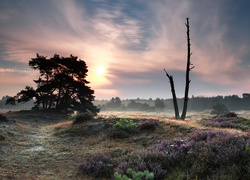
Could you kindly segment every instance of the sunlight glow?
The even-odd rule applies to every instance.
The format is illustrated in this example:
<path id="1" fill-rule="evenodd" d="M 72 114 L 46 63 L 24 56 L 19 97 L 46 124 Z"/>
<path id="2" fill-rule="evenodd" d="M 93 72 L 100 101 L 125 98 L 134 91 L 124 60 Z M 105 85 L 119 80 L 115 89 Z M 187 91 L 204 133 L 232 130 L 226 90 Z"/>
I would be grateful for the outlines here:
<path id="1" fill-rule="evenodd" d="M 97 67 L 96 70 L 97 75 L 99 78 L 103 78 L 102 77 L 105 72 L 105 67 L 102 65 L 101 65 Z"/>

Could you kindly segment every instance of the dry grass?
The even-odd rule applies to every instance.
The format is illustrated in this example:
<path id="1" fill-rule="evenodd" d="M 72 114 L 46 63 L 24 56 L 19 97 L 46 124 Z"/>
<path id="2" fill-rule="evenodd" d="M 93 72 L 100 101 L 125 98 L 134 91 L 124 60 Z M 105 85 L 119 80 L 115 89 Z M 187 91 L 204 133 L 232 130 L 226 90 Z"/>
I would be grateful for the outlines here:
<path id="1" fill-rule="evenodd" d="M 59 114 L 48 114 L 24 112 L 25 113 L 6 113 L 9 118 L 18 121 L 15 123 L 10 123 L 0 124 L 0 133 L 7 138 L 3 141 L 0 141 L 0 179 L 77 179 L 89 179 L 78 174 L 78 165 L 85 161 L 85 157 L 89 155 L 101 152 L 106 153 L 110 153 L 114 159 L 118 159 L 127 154 L 137 149 L 141 149 L 160 139 L 172 139 L 179 138 L 184 139 L 190 136 L 198 129 L 209 129 L 203 126 L 199 122 L 202 118 L 211 117 L 210 115 L 202 113 L 194 114 L 188 114 L 186 121 L 176 120 L 168 115 L 161 113 L 157 114 L 153 113 L 138 114 L 134 113 L 127 113 L 121 112 L 117 113 L 113 112 L 109 114 L 100 113 L 100 116 L 107 118 L 114 114 L 117 118 L 122 117 L 136 119 L 149 119 L 151 118 L 160 120 L 160 126 L 154 131 L 146 131 L 125 139 L 110 139 L 106 131 L 100 132 L 92 136 L 90 135 L 74 136 L 66 133 L 62 133 L 56 136 L 55 133 L 66 130 L 72 127 L 72 121 L 67 120 L 66 116 Z M 239 112 L 241 117 L 250 118 L 250 112 L 243 112 Z M 223 129 L 226 131 L 244 133 L 243 131 L 232 129 Z M 91 123 L 82 125 L 83 130 L 87 130 Z M 97 123 L 101 121 L 108 121 L 104 119 L 92 122 Z M 116 120 L 110 120 L 113 124 Z M 81 129 L 81 124 L 77 126 Z M 220 129 L 218 128 L 208 128 L 211 129 Z"/>

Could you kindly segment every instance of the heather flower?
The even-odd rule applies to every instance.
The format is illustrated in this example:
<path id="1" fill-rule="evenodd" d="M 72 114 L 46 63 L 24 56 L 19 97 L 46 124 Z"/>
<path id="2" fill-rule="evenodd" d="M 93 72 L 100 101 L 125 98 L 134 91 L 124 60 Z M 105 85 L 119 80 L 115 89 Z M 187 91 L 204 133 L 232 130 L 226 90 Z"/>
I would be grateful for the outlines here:
<path id="1" fill-rule="evenodd" d="M 155 130 L 158 125 L 159 127 L 160 122 L 159 124 L 159 120 L 151 119 L 149 120 L 147 120 L 140 124 L 139 127 L 141 130 Z"/>
<path id="2" fill-rule="evenodd" d="M 89 175 L 96 178 L 99 177 L 111 177 L 113 173 L 113 161 L 110 155 L 102 154 L 95 154 L 86 158 L 86 162 L 80 165 L 80 169 L 83 174 Z"/>
<path id="3" fill-rule="evenodd" d="M 130 154 L 126 157 L 124 162 L 120 163 L 115 170 L 115 172 L 117 172 L 122 175 L 125 175 L 131 178 L 132 178 L 131 174 L 127 173 L 127 169 L 130 168 L 134 170 L 136 172 L 141 172 L 148 171 L 153 173 L 155 179 L 164 179 L 164 178 L 167 173 L 167 171 L 163 168 L 167 166 L 168 166 L 168 161 L 167 161 L 165 153 L 157 151 L 149 150 L 140 150 L 142 151 L 137 151 Z"/>
<path id="4" fill-rule="evenodd" d="M 202 123 L 203 125 L 208 126 L 224 128 L 231 128 L 244 130 L 248 130 L 248 127 L 244 126 L 240 124 L 236 124 L 238 121 L 237 117 L 226 117 L 222 116 L 224 117 L 214 118 L 216 119 L 204 120 Z"/>
<path id="5" fill-rule="evenodd" d="M 208 131 L 198 131 L 187 141 L 193 143 L 192 152 L 189 156 L 190 166 L 190 172 L 193 177 L 206 178 L 221 171 L 221 173 L 225 169 L 230 169 L 230 167 L 234 167 L 234 168 L 239 170 L 233 174 L 239 177 L 243 174 L 247 173 L 246 169 L 249 163 L 248 162 L 250 155 L 246 150 L 246 145 L 249 140 L 249 137 L 240 135 L 235 133 L 231 133 L 220 131 L 206 130 Z"/>

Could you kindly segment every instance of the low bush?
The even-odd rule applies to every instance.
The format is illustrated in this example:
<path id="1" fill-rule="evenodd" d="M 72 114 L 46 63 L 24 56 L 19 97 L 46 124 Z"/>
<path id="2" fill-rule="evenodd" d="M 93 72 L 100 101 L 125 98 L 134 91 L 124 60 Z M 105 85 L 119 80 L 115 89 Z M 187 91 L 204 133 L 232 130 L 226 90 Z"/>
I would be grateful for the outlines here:
<path id="1" fill-rule="evenodd" d="M 101 177 L 102 178 L 111 178 L 114 173 L 113 169 L 114 163 L 111 156 L 107 154 L 103 154 L 99 153 L 100 154 L 95 154 L 87 157 L 86 160 L 86 162 L 80 165 L 80 171 L 85 175 L 91 176 L 95 178 Z"/>
<path id="2" fill-rule="evenodd" d="M 111 138 L 127 138 L 131 136 L 133 134 L 137 133 L 136 125 L 137 124 L 132 121 L 134 120 L 128 120 L 124 118 L 121 118 L 120 120 L 115 123 L 113 128 L 109 131 L 111 132 L 109 133 Z"/>
<path id="3" fill-rule="evenodd" d="M 139 125 L 139 128 L 142 130 L 155 130 L 158 125 L 159 127 L 160 122 L 159 124 L 159 120 L 151 119 L 149 120 L 147 120 L 143 122 Z"/>
<path id="4" fill-rule="evenodd" d="M 136 172 L 141 172 L 148 171 L 153 173 L 155 179 L 164 179 L 165 176 L 167 172 L 168 171 L 164 170 L 164 166 L 166 166 L 167 161 L 166 154 L 162 152 L 151 150 L 143 150 L 139 151 L 133 152 L 126 157 L 125 157 L 123 162 L 119 164 L 115 170 L 114 171 L 122 175 L 125 175 L 131 178 L 131 174 L 127 173 L 127 169 L 130 168 L 134 170 Z"/>
<path id="5" fill-rule="evenodd" d="M 115 170 L 117 173 L 131 177 L 126 171 L 128 168 L 132 168 L 136 172 L 150 171 L 154 174 L 155 179 L 160 179 L 177 177 L 177 171 L 182 173 L 181 177 L 204 179 L 246 179 L 250 177 L 250 161 L 249 163 L 250 155 L 250 150 L 249 146 L 250 142 L 248 135 L 242 135 L 220 131 L 206 130 L 207 131 L 202 130 L 195 132 L 188 140 L 163 140 L 155 142 L 152 146 L 145 150 L 133 152 L 123 159 L 123 162 L 119 164 Z M 231 169 L 234 170 L 227 173 L 225 173 Z"/>
<path id="6" fill-rule="evenodd" d="M 236 124 L 245 126 L 246 127 L 249 129 L 250 129 L 250 120 L 248 119 L 240 118 L 236 121 L 238 122 L 235 122 Z"/>
<path id="7" fill-rule="evenodd" d="M 214 105 L 212 109 L 211 114 L 221 115 L 224 114 L 229 113 L 229 111 L 225 104 L 221 103 L 218 103 Z"/>
<path id="8" fill-rule="evenodd" d="M 154 178 L 154 174 L 149 172 L 150 171 L 138 172 L 133 171 L 130 167 L 128 170 L 127 168 L 127 173 L 131 175 L 132 177 L 132 179 L 125 175 L 122 175 L 117 172 L 115 172 L 114 177 L 115 175 L 115 180 L 141 180 L 144 178 L 147 180 L 153 180 Z"/>
<path id="9" fill-rule="evenodd" d="M 245 126 L 245 122 L 249 122 L 245 120 L 243 124 L 243 121 L 237 122 L 239 121 L 238 118 L 234 117 L 227 117 L 221 116 L 223 117 L 213 118 L 215 119 L 203 120 L 202 123 L 203 125 L 208 126 L 214 127 L 227 128 L 232 128 L 236 129 L 247 130 L 249 129 L 248 126 Z M 250 126 L 250 121 L 249 124 Z"/>
<path id="10" fill-rule="evenodd" d="M 126 130 L 124 131 L 129 131 L 134 128 L 136 127 L 136 123 L 133 122 L 133 120 L 130 120 L 130 121 L 124 118 L 121 118 L 120 121 L 116 121 L 115 125 L 114 125 L 117 129 Z"/>
<path id="11" fill-rule="evenodd" d="M 238 117 L 236 113 L 234 112 L 231 112 L 227 113 L 221 116 L 224 117 L 233 117 L 237 118 Z"/>
<path id="12" fill-rule="evenodd" d="M 0 122 L 9 122 L 9 120 L 5 115 L 1 114 L 0 115 Z"/>
<path id="13" fill-rule="evenodd" d="M 85 113 L 78 114 L 73 121 L 73 124 L 77 124 L 86 122 L 86 121 L 90 120 L 95 116 L 93 114 L 89 112 L 85 112 Z"/>
<path id="14" fill-rule="evenodd" d="M 245 179 L 246 177 L 250 177 L 249 168 L 250 162 L 249 164 L 250 153 L 247 149 L 247 145 L 250 142 L 249 137 L 231 133 L 220 131 L 215 131 L 210 130 L 206 131 L 199 131 L 194 134 L 188 141 L 190 144 L 189 153 L 187 157 L 190 162 L 190 172 L 193 178 L 197 177 L 201 179 Z M 227 171 L 231 169 L 232 171 Z"/>

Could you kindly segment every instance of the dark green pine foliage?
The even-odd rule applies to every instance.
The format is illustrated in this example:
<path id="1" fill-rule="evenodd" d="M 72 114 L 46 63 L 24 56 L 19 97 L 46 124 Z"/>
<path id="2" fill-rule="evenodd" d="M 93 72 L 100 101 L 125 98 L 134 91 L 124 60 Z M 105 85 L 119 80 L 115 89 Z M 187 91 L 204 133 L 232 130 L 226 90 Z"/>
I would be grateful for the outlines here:
<path id="1" fill-rule="evenodd" d="M 94 95 L 93 97 L 94 91 L 86 84 L 90 83 L 86 80 L 87 73 L 88 71 L 86 63 L 82 60 L 78 59 L 78 57 L 70 55 L 70 57 L 61 57 L 55 53 L 54 57 L 48 59 L 44 56 L 37 54 L 37 58 L 33 58 L 29 61 L 29 65 L 32 69 L 39 70 L 40 74 L 39 78 L 33 81 L 37 84 L 37 89 L 35 90 L 29 87 L 17 94 L 15 98 L 16 101 L 21 102 L 23 98 L 25 101 L 35 98 L 35 103 L 36 107 L 42 107 L 42 109 L 53 109 L 71 111 L 75 110 L 81 112 L 85 112 L 89 111 L 95 114 L 100 111 L 93 105 Z M 27 93 L 29 96 L 25 97 Z"/>

